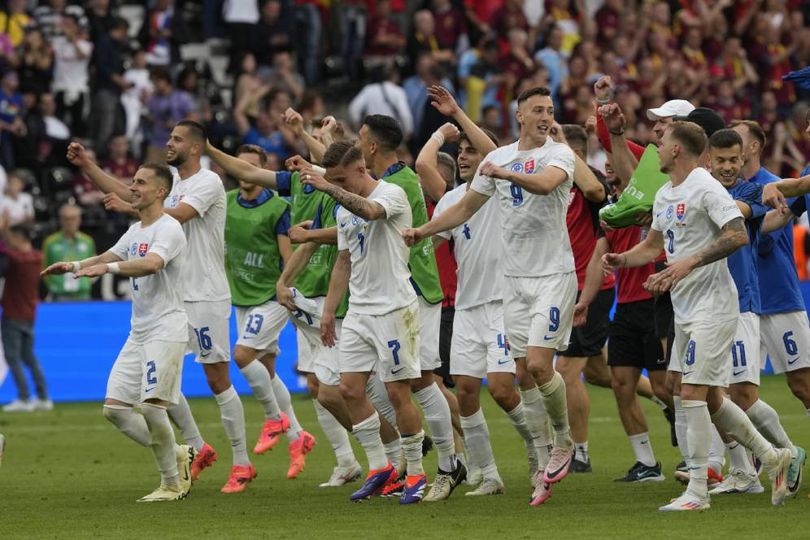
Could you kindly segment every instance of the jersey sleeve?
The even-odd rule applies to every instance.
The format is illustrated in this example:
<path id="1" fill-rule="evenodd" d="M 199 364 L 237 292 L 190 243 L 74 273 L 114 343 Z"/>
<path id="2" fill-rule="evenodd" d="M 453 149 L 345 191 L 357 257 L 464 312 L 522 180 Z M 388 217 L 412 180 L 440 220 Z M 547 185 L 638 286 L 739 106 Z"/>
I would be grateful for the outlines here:
<path id="1" fill-rule="evenodd" d="M 496 192 L 496 182 L 494 178 L 482 175 L 477 171 L 470 187 L 475 191 L 490 198 Z"/>
<path id="2" fill-rule="evenodd" d="M 662 221 L 664 210 L 663 205 L 656 200 L 653 204 L 653 210 L 652 214 L 653 218 L 650 228 L 657 231 L 661 232 L 665 229 L 665 225 Z"/>
<path id="3" fill-rule="evenodd" d="M 344 220 L 344 213 L 339 210 L 336 216 L 338 234 L 337 235 L 337 240 L 338 250 L 340 251 L 349 250 L 349 245 L 348 238 L 346 234 L 346 228 Z"/>
<path id="4" fill-rule="evenodd" d="M 131 226 L 108 251 L 116 256 L 122 260 L 127 260 L 127 254 L 129 250 L 130 239 L 132 228 Z"/>
<path id="5" fill-rule="evenodd" d="M 547 166 L 553 166 L 563 170 L 567 174 L 567 178 L 573 179 L 575 164 L 575 154 L 568 146 L 560 145 L 550 154 Z"/>
<path id="6" fill-rule="evenodd" d="M 292 177 L 294 173 L 287 171 L 277 171 L 276 174 L 276 188 L 279 195 L 284 196 L 290 196 L 291 194 Z"/>
<path id="7" fill-rule="evenodd" d="M 755 220 L 763 217 L 768 212 L 769 208 L 762 203 L 762 186 L 752 182 L 746 182 L 741 185 L 741 189 L 738 194 L 736 194 L 734 198 L 748 205 L 751 210 L 751 215 L 750 220 Z"/>
<path id="8" fill-rule="evenodd" d="M 215 205 L 220 196 L 224 188 L 220 180 L 216 177 L 206 177 L 205 181 L 198 184 L 192 192 L 186 194 L 183 198 L 181 202 L 189 205 L 196 210 L 200 217 L 203 217 L 211 207 Z"/>
<path id="9" fill-rule="evenodd" d="M 154 253 L 162 258 L 165 265 L 176 257 L 181 254 L 186 247 L 186 239 L 182 227 L 176 222 L 169 222 L 169 224 L 162 228 L 156 238 L 154 243 L 149 248 L 149 253 Z"/>
<path id="10" fill-rule="evenodd" d="M 288 233 L 291 225 L 290 210 L 288 206 L 275 224 L 275 234 L 278 235 L 288 236 Z"/>
<path id="11" fill-rule="evenodd" d="M 730 195 L 720 184 L 713 180 L 714 183 L 709 185 L 710 187 L 704 191 L 703 198 L 703 205 L 709 217 L 719 229 L 734 219 L 743 217 L 737 205 Z"/>
<path id="12" fill-rule="evenodd" d="M 435 219 L 444 212 L 447 208 L 451 206 L 450 202 L 448 197 L 449 193 L 443 196 L 436 205 L 433 211 L 432 220 Z M 451 239 L 452 235 L 451 230 L 447 230 L 436 233 L 436 235 L 447 240 Z"/>
<path id="13" fill-rule="evenodd" d="M 387 219 L 391 219 L 406 211 L 409 207 L 409 203 L 404 191 L 400 188 L 391 184 L 392 189 L 376 190 L 379 192 L 369 197 L 369 201 L 375 202 L 381 206 L 385 212 Z"/>

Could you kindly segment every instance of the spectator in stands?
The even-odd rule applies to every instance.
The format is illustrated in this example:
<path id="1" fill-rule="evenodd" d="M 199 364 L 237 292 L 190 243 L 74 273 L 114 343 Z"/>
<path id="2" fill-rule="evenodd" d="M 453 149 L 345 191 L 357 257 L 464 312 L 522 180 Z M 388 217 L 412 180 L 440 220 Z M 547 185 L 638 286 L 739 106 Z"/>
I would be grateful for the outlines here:
<path id="1" fill-rule="evenodd" d="M 444 75 L 439 65 L 433 58 L 432 54 L 424 50 L 418 57 L 415 68 L 415 74 L 404 81 L 402 87 L 406 94 L 413 119 L 413 129 L 416 136 L 413 141 L 416 148 L 420 148 L 428 137 L 446 121 L 442 115 L 438 115 L 437 119 L 424 129 L 422 129 L 422 121 L 426 113 L 430 114 L 428 109 L 435 110 L 429 103 L 427 88 L 434 85 L 440 85 L 452 92 L 454 91 L 452 83 Z"/>
<path id="2" fill-rule="evenodd" d="M 282 90 L 290 94 L 295 102 L 300 101 L 305 89 L 305 84 L 304 79 L 300 74 L 295 71 L 295 60 L 290 50 L 280 49 L 273 54 L 272 61 L 272 71 L 269 77 L 275 89 Z"/>
<path id="3" fill-rule="evenodd" d="M 102 151 L 106 147 L 106 143 L 113 133 L 123 131 L 124 125 L 123 110 L 121 106 L 121 94 L 135 85 L 124 77 L 124 60 L 129 24 L 125 19 L 116 18 L 107 35 L 101 39 L 95 48 L 93 58 L 93 64 L 96 73 L 94 94 L 92 100 L 91 136 L 95 142 L 96 148 Z"/>
<path id="4" fill-rule="evenodd" d="M 152 8 L 148 10 L 138 34 L 138 40 L 147 54 L 147 61 L 149 65 L 166 66 L 180 62 L 179 46 L 187 42 L 188 38 L 185 24 L 182 17 L 175 9 L 174 0 L 155 0 Z"/>
<path id="5" fill-rule="evenodd" d="M 43 267 L 62 261 L 70 262 L 77 261 L 96 255 L 95 243 L 92 237 L 80 231 L 82 216 L 81 208 L 73 204 L 64 204 L 59 211 L 59 218 L 60 230 L 48 236 L 44 241 L 42 248 L 44 259 Z M 45 276 L 45 281 L 50 301 L 81 301 L 90 299 L 92 282 L 86 277 L 76 279 L 71 272 L 66 274 Z"/>
<path id="6" fill-rule="evenodd" d="M 368 62 L 375 63 L 382 61 L 389 61 L 401 52 L 406 43 L 405 35 L 397 20 L 392 16 L 390 0 L 382 0 L 376 3 L 374 16 L 371 18 L 368 28 L 366 45 L 364 55 Z"/>
<path id="7" fill-rule="evenodd" d="M 139 157 L 141 153 L 141 143 L 143 139 L 142 118 L 146 110 L 146 104 L 154 91 L 146 61 L 146 53 L 141 48 L 133 52 L 130 66 L 125 72 L 123 77 L 130 87 L 121 95 L 121 103 L 123 107 L 125 116 L 125 132 L 132 142 L 132 146 Z"/>
<path id="8" fill-rule="evenodd" d="M 238 70 L 241 65 L 240 60 L 250 47 L 250 40 L 253 29 L 260 19 L 258 0 L 225 0 L 222 6 L 222 16 L 227 29 L 227 34 L 230 41 L 230 71 Z"/>
<path id="9" fill-rule="evenodd" d="M 295 44 L 291 32 L 293 27 L 290 13 L 288 13 L 283 9 L 281 0 L 262 0 L 259 24 L 253 25 L 250 37 L 250 49 L 259 65 L 264 66 L 272 66 L 272 52 L 281 49 L 288 49 Z"/>
<path id="10" fill-rule="evenodd" d="M 52 43 L 54 51 L 54 76 L 52 88 L 56 95 L 58 116 L 71 125 L 76 136 L 81 137 L 85 135 L 85 119 L 87 114 L 86 109 L 88 101 L 89 64 L 93 50 L 93 45 L 85 38 L 75 15 L 67 14 L 61 18 L 62 34 L 55 36 Z"/>
<path id="11" fill-rule="evenodd" d="M 152 70 L 151 79 L 155 91 L 147 103 L 147 127 L 146 131 L 147 149 L 145 162 L 165 163 L 165 146 L 171 130 L 177 122 L 186 119 L 196 119 L 198 110 L 193 98 L 186 92 L 176 89 L 173 85 L 170 73 L 166 68 L 157 67 Z"/>
<path id="12" fill-rule="evenodd" d="M 40 94 L 36 114 L 29 114 L 27 125 L 28 136 L 27 140 L 32 146 L 31 150 L 34 154 L 38 165 L 47 166 L 66 165 L 65 155 L 71 135 L 71 129 L 61 119 L 56 116 L 56 104 L 53 94 L 49 93 Z"/>
<path id="13" fill-rule="evenodd" d="M 410 138 L 413 133 L 413 117 L 409 107 L 406 93 L 398 83 L 398 76 L 395 70 L 389 66 L 385 65 L 375 69 L 371 76 L 371 80 L 354 98 L 349 105 L 349 117 L 354 127 L 358 128 L 363 118 L 371 114 L 381 114 L 390 116 L 396 119 L 400 124 L 406 139 Z"/>
<path id="14" fill-rule="evenodd" d="M 26 11 L 26 0 L 8 0 L 4 11 L 0 12 L 0 32 L 7 34 L 13 47 L 19 47 L 24 41 L 25 35 L 30 29 L 31 24 L 33 21 Z"/>
<path id="15" fill-rule="evenodd" d="M 129 141 L 125 134 L 116 134 L 109 142 L 106 157 L 100 161 L 100 167 L 109 174 L 117 178 L 123 183 L 127 185 L 131 183 L 140 164 L 131 156 Z"/>
<path id="16" fill-rule="evenodd" d="M 53 410 L 53 404 L 48 397 L 44 375 L 37 359 L 34 354 L 34 326 L 36 306 L 39 295 L 39 274 L 42 269 L 42 254 L 33 248 L 30 239 L 30 229 L 23 225 L 9 225 L 6 215 L 0 215 L 0 237 L 4 244 L 1 249 L 8 261 L 8 267 L 5 274 L 6 281 L 2 299 L 2 320 L 0 324 L 5 357 L 17 388 L 18 398 L 2 408 L 4 412 L 31 412 L 35 410 Z M 24 367 L 30 371 L 38 398 L 32 401 Z"/>
<path id="17" fill-rule="evenodd" d="M 25 109 L 22 96 L 19 90 L 19 79 L 16 71 L 10 70 L 5 73 L 0 80 L 0 164 L 7 170 L 13 169 L 15 165 L 14 147 L 18 138 L 27 134 L 24 121 Z"/>
<path id="18" fill-rule="evenodd" d="M 98 43 L 101 38 L 107 35 L 115 20 L 115 16 L 112 9 L 110 0 L 89 0 L 86 2 L 87 8 L 86 15 L 88 32 L 90 39 L 93 43 Z"/>
<path id="19" fill-rule="evenodd" d="M 563 80 L 568 76 L 568 69 L 567 60 L 561 49 L 563 41 L 563 32 L 561 28 L 555 25 L 550 29 L 545 37 L 545 47 L 541 49 L 535 54 L 534 59 L 545 66 L 549 74 L 549 86 L 556 103 L 559 104 L 559 90 Z"/>
<path id="20" fill-rule="evenodd" d="M 33 198 L 30 193 L 25 191 L 25 181 L 18 171 L 12 171 L 7 178 L 7 184 L 5 190 L 5 196 L 0 202 L 0 215 L 5 215 L 10 227 L 21 224 L 31 224 L 34 220 Z"/>
<path id="21" fill-rule="evenodd" d="M 505 80 L 499 64 L 499 47 L 496 40 L 488 36 L 483 36 L 474 53 L 469 51 L 463 55 L 459 64 L 458 73 L 461 97 L 459 101 L 464 108 L 467 115 L 476 123 L 480 118 L 483 108 L 491 105 L 498 106 L 499 102 L 498 94 L 501 86 Z"/>
<path id="22" fill-rule="evenodd" d="M 460 8 L 452 4 L 450 0 L 430 0 L 430 10 L 433 15 L 435 23 L 435 35 L 440 47 L 454 51 L 460 51 L 466 49 L 471 45 L 467 33 L 467 27 L 464 14 Z"/>
<path id="23" fill-rule="evenodd" d="M 20 60 L 18 68 L 20 79 L 20 88 L 22 93 L 30 92 L 35 94 L 39 94 L 51 90 L 52 70 L 54 56 L 49 45 L 44 39 L 42 32 L 38 29 L 32 28 L 26 31 L 20 51 Z"/>
<path id="24" fill-rule="evenodd" d="M 412 66 L 416 66 L 415 65 L 421 52 L 427 52 L 431 53 L 435 61 L 450 63 L 454 60 L 455 55 L 453 50 L 440 44 L 435 33 L 435 20 L 431 11 L 427 10 L 419 10 L 414 13 L 413 18 L 413 29 L 409 36 L 407 44 L 407 54 Z"/>
<path id="25" fill-rule="evenodd" d="M 67 5 L 67 0 L 48 0 L 47 5 L 40 5 L 34 9 L 33 14 L 37 25 L 44 33 L 46 40 L 52 43 L 54 38 L 63 34 L 64 28 L 62 24 L 63 16 L 70 15 L 74 17 L 80 27 L 86 26 L 86 20 L 84 10 L 81 6 L 73 4 Z"/>
<path id="26" fill-rule="evenodd" d="M 302 70 L 307 83 L 312 84 L 318 82 L 319 78 L 322 27 L 321 16 L 319 8 L 321 4 L 320 0 L 295 0 L 294 13 L 301 33 L 296 33 L 297 38 L 294 42 Z M 350 69 L 349 73 L 356 75 L 351 69 L 352 64 L 356 66 L 362 54 L 365 35 L 365 0 L 344 0 L 339 2 L 337 8 L 341 10 L 340 22 L 342 35 L 344 39 L 343 58 L 349 62 Z M 345 27 L 345 20 L 343 15 L 347 10 L 356 7 L 352 4 L 363 4 L 363 11 L 355 18 L 356 26 L 352 25 Z M 348 48 L 345 43 L 352 43 Z"/>

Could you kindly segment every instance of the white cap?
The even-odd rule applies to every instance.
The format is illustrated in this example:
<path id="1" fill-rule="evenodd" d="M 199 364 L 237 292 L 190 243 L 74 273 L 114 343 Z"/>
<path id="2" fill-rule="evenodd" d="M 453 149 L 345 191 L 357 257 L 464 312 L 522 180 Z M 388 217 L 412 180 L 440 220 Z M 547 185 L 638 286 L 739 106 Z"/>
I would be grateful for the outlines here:
<path id="1" fill-rule="evenodd" d="M 667 118 L 675 116 L 686 116 L 696 108 L 689 101 L 680 99 L 666 101 L 664 104 L 657 108 L 651 108 L 647 110 L 647 116 L 650 121 L 655 121 L 661 118 Z"/>

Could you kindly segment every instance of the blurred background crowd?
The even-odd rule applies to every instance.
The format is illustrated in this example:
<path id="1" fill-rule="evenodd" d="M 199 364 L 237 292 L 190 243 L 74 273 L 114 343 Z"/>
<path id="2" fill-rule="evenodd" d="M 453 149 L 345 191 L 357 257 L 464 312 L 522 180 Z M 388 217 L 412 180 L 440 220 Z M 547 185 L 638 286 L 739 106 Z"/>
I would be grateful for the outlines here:
<path id="1" fill-rule="evenodd" d="M 714 108 L 727 120 L 747 117 L 759 121 L 768 135 L 763 165 L 784 176 L 794 175 L 806 165 L 810 142 L 805 132 L 809 96 L 781 76 L 810 64 L 810 0 L 681 0 L 659 1 L 587 0 L 7 0 L 0 4 L 0 208 L 10 224 L 30 223 L 35 244 L 47 258 L 107 249 L 128 225 L 127 219 L 104 211 L 101 193 L 64 159 L 68 141 L 82 140 L 106 170 L 127 183 L 140 162 L 161 160 L 170 126 L 187 117 L 204 123 L 214 144 L 231 151 L 243 142 L 258 144 L 269 153 L 269 168 L 282 168 L 284 158 L 307 151 L 298 134 L 283 123 L 282 115 L 289 106 L 300 112 L 306 126 L 318 125 L 324 115 L 334 115 L 349 134 L 366 113 L 390 114 L 400 121 L 408 137 L 401 156 L 408 163 L 445 118 L 429 105 L 426 88 L 435 83 L 449 87 L 470 117 L 508 141 L 515 137 L 514 98 L 525 88 L 542 85 L 552 89 L 559 122 L 593 126 L 593 83 L 602 75 L 610 75 L 617 87 L 616 98 L 627 118 L 629 137 L 644 144 L 654 139 L 645 111 L 675 97 Z M 65 292 L 57 282 L 47 284 L 51 298 L 116 297 L 111 285 L 82 283 Z M 594 135 L 588 154 L 591 165 L 604 171 L 605 156 Z"/>

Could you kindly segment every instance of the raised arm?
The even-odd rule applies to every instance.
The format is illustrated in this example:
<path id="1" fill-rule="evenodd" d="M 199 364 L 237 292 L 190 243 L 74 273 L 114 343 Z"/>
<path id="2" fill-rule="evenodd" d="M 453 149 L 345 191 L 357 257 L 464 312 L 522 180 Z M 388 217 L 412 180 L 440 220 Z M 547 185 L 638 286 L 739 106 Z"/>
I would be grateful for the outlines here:
<path id="1" fill-rule="evenodd" d="M 465 222 L 477 212 L 487 201 L 489 197 L 473 190 L 469 189 L 458 203 L 448 208 L 437 217 L 418 228 L 411 228 L 407 229 L 402 232 L 403 237 L 407 245 L 412 246 L 425 238 L 430 237 L 440 232 L 449 230 Z"/>
<path id="2" fill-rule="evenodd" d="M 239 159 L 224 152 L 214 147 L 209 141 L 206 145 L 206 152 L 212 160 L 225 170 L 227 174 L 235 178 L 261 185 L 273 189 L 277 189 L 276 176 L 276 172 L 258 167 Z"/>
<path id="3" fill-rule="evenodd" d="M 762 199 L 763 203 L 771 207 L 779 209 L 787 206 L 785 199 L 787 197 L 795 197 L 810 193 L 810 175 L 797 178 L 783 179 L 773 183 L 768 184 L 763 187 L 763 192 Z"/>
<path id="4" fill-rule="evenodd" d="M 611 162 L 617 176 L 623 181 L 628 182 L 638 164 L 638 160 L 634 155 L 629 146 L 624 134 L 626 125 L 626 121 L 618 104 L 610 103 L 599 108 L 598 113 L 604 120 L 609 131 L 612 151 L 612 157 Z"/>
<path id="5" fill-rule="evenodd" d="M 446 191 L 447 184 L 438 169 L 438 152 L 445 142 L 450 142 L 458 140 L 459 132 L 458 128 L 451 123 L 445 123 L 427 140 L 417 157 L 415 164 L 421 186 L 427 196 L 435 202 L 439 201 Z"/>
<path id="6" fill-rule="evenodd" d="M 104 193 L 113 193 L 128 203 L 131 199 L 131 193 L 128 187 L 113 176 L 108 174 L 99 167 L 87 154 L 84 147 L 80 143 L 73 142 L 69 144 L 67 152 L 67 158 L 70 163 L 80 168 L 94 184 L 97 187 Z"/>
<path id="7" fill-rule="evenodd" d="M 305 128 L 301 114 L 289 107 L 283 114 L 283 119 L 285 123 L 304 143 L 309 151 L 312 161 L 316 162 L 320 162 L 326 150 L 326 146 L 320 141 L 314 138 Z"/>
<path id="8" fill-rule="evenodd" d="M 332 348 L 336 344 L 335 315 L 336 311 L 348 288 L 351 271 L 351 260 L 349 250 L 340 250 L 338 254 L 330 279 L 328 294 L 325 300 L 321 321 L 321 335 L 323 344 Z"/>
<path id="9" fill-rule="evenodd" d="M 462 108 L 460 108 L 451 93 L 445 88 L 435 84 L 428 89 L 428 96 L 431 101 L 431 105 L 444 115 L 453 118 L 458 124 L 461 130 L 465 132 L 471 143 L 482 155 L 486 155 L 495 150 L 497 146 L 476 123 L 472 121 Z"/>
<path id="10" fill-rule="evenodd" d="M 355 194 L 349 192 L 329 182 L 317 171 L 313 168 L 307 168 L 302 171 L 301 176 L 303 183 L 327 194 L 331 197 L 339 204 L 357 216 L 370 221 L 383 218 L 387 215 L 382 205 Z"/>

